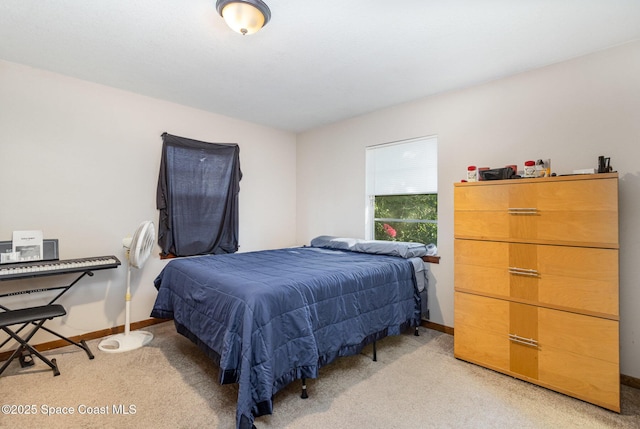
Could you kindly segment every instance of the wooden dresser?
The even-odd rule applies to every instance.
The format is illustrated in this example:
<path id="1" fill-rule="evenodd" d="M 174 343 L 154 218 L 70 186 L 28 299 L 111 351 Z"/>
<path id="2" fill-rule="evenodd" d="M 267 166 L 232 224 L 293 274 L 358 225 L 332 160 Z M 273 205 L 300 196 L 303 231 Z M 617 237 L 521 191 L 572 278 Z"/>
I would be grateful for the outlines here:
<path id="1" fill-rule="evenodd" d="M 455 357 L 501 372 L 618 412 L 620 408 L 619 336 L 618 177 L 616 173 L 464 183 L 456 183 L 454 188 L 455 284 Z"/>

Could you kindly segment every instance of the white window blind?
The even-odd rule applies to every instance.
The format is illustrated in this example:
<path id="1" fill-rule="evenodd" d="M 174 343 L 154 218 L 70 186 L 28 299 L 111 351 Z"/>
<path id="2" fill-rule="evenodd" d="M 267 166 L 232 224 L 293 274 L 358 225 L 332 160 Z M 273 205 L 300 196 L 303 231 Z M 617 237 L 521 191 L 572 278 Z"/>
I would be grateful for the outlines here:
<path id="1" fill-rule="evenodd" d="M 430 194 L 437 193 L 437 137 L 425 137 L 416 139 L 387 144 L 368 147 L 366 151 L 366 171 L 367 175 L 366 188 L 367 195 L 396 195 L 419 194 Z"/>

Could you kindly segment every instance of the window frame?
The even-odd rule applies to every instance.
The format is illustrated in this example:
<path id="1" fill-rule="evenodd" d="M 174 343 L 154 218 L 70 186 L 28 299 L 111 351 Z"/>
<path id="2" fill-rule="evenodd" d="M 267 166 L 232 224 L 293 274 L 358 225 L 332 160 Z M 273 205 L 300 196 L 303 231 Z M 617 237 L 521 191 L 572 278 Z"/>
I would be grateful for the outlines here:
<path id="1" fill-rule="evenodd" d="M 365 239 L 375 239 L 375 227 L 377 222 L 385 221 L 394 222 L 405 222 L 436 223 L 436 242 L 438 221 L 437 210 L 437 174 L 437 149 L 438 141 L 437 136 L 426 136 L 366 147 L 366 154 L 365 169 L 366 173 L 365 206 Z M 408 176 L 412 176 L 409 180 L 414 187 L 397 193 L 376 193 L 376 174 L 381 168 L 376 163 L 374 152 L 379 149 L 385 150 L 391 148 L 388 152 L 394 156 L 398 156 L 395 151 L 404 148 L 409 151 L 417 145 L 424 145 L 425 156 L 431 156 L 435 159 L 424 159 L 424 164 L 412 162 L 407 162 L 409 168 L 405 169 L 403 163 L 397 164 L 395 170 L 405 172 L 409 170 Z M 394 195 L 428 195 L 426 194 L 436 195 L 436 219 L 413 219 L 375 218 L 375 205 L 376 197 Z M 427 170 L 422 178 L 416 179 L 421 183 L 416 183 L 414 175 L 416 171 L 421 172 L 423 168 Z M 395 178 L 394 174 L 391 180 Z M 377 152 L 381 154 L 385 152 Z"/>

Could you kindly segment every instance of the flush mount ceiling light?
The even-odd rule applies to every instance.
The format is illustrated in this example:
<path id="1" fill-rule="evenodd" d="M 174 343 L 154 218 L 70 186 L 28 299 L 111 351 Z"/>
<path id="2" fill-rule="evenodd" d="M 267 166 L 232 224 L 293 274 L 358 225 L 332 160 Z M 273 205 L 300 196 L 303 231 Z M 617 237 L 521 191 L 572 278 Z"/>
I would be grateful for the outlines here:
<path id="1" fill-rule="evenodd" d="M 256 32 L 269 22 L 271 15 L 270 9 L 262 0 L 217 0 L 216 4 L 216 8 L 218 12 L 224 19 L 228 26 L 235 31 L 244 35 L 248 34 L 252 34 Z"/>

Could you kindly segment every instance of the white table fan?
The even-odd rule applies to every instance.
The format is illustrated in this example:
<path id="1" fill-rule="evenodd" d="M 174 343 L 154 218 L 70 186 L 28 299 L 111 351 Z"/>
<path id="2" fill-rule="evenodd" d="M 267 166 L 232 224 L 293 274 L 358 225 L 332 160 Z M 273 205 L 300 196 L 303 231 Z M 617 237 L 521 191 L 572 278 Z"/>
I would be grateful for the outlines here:
<path id="1" fill-rule="evenodd" d="M 98 348 L 102 351 L 110 353 L 118 353 L 133 350 L 141 347 L 149 343 L 154 338 L 152 333 L 144 331 L 130 331 L 130 307 L 131 295 L 130 288 L 132 267 L 139 269 L 143 266 L 150 254 L 155 241 L 155 230 L 153 222 L 149 221 L 144 221 L 138 227 L 133 236 L 123 239 L 123 245 L 126 250 L 127 272 L 127 285 L 125 299 L 125 320 L 124 333 L 113 335 L 106 338 L 99 343 Z"/>

